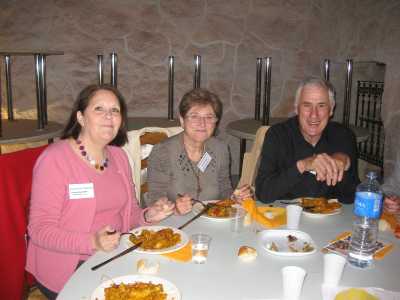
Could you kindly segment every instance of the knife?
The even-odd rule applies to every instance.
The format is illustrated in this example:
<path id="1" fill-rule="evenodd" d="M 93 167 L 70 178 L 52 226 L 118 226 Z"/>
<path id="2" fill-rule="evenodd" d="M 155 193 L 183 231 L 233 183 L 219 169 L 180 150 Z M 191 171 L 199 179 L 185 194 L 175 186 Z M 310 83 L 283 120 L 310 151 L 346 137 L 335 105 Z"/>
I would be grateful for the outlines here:
<path id="1" fill-rule="evenodd" d="M 99 264 L 92 267 L 91 270 L 94 271 L 101 267 L 118 258 L 133 251 L 139 247 L 140 247 L 143 242 L 140 242 L 130 247 L 118 254 Z"/>
<path id="2" fill-rule="evenodd" d="M 289 201 L 282 200 L 278 200 L 280 204 L 285 204 L 289 205 L 294 204 L 299 204 L 302 202 L 299 200 L 287 200 Z"/>

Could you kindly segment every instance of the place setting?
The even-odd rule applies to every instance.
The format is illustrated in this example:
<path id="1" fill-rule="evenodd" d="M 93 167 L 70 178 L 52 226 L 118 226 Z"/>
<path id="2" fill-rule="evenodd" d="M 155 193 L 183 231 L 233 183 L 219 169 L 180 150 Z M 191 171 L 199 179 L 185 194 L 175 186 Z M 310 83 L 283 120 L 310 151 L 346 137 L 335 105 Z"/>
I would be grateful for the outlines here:
<path id="1" fill-rule="evenodd" d="M 135 300 L 155 299 L 174 300 L 181 300 L 181 294 L 178 288 L 174 284 L 169 281 L 159 277 L 146 275 L 126 275 L 107 280 L 100 284 L 93 292 L 89 300 L 125 299 L 129 299 L 130 295 L 135 294 Z"/>
<path id="2" fill-rule="evenodd" d="M 342 205 L 338 199 L 328 199 L 324 197 L 301 197 L 303 198 L 298 198 L 291 200 L 279 200 L 278 203 L 285 206 L 288 205 L 297 205 L 302 207 L 303 209 L 302 213 L 306 216 L 309 217 L 323 218 L 324 217 L 337 215 L 342 212 Z"/>
<path id="3" fill-rule="evenodd" d="M 189 242 L 189 238 L 187 234 L 183 231 L 173 227 L 167 226 L 156 226 L 144 226 L 136 228 L 130 231 L 131 234 L 124 237 L 126 245 L 129 247 L 131 247 L 141 242 L 141 246 L 133 251 L 137 253 L 150 254 L 163 254 L 177 251 L 181 249 L 186 246 Z"/>
<path id="4" fill-rule="evenodd" d="M 284 221 L 281 225 L 274 228 L 262 230 L 257 233 L 257 239 L 262 248 L 269 254 L 279 256 L 299 257 L 304 256 L 311 255 L 317 252 L 317 246 L 309 234 L 299 230 L 299 226 L 303 209 L 300 205 L 291 204 L 283 208 L 284 213 Z"/>
<path id="5" fill-rule="evenodd" d="M 208 219 L 209 220 L 219 222 L 225 222 L 229 221 L 234 218 L 238 213 L 244 217 L 245 213 L 241 208 L 241 205 L 235 201 L 230 199 L 225 199 L 223 200 L 211 200 L 200 203 L 201 202 L 195 202 L 193 206 L 192 213 L 195 215 L 199 214 L 204 208 L 204 204 L 208 204 L 210 206 L 205 213 L 200 215 L 200 218 Z"/>
<path id="6" fill-rule="evenodd" d="M 92 267 L 91 270 L 94 271 L 120 257 L 132 252 L 143 254 L 151 254 L 162 255 L 174 261 L 187 262 L 192 260 L 198 263 L 204 263 L 207 257 L 209 244 L 212 238 L 203 234 L 195 234 L 190 237 L 182 229 L 189 225 L 198 218 L 203 217 L 214 220 L 232 221 L 244 218 L 245 212 L 236 201 L 230 200 L 209 201 L 205 202 L 194 199 L 191 200 L 200 206 L 193 206 L 193 212 L 194 216 L 177 228 L 169 226 L 160 226 L 156 225 L 142 226 L 122 234 L 121 242 L 126 245 L 126 249 L 110 258 Z M 240 223 L 236 222 L 237 226 Z"/>

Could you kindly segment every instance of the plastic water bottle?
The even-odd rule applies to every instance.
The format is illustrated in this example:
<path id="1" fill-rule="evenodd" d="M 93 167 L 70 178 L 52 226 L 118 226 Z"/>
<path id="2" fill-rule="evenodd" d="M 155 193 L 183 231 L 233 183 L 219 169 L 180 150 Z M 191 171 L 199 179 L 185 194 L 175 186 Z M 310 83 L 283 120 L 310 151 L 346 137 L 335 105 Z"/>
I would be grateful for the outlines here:
<path id="1" fill-rule="evenodd" d="M 367 268 L 372 266 L 373 262 L 373 256 L 376 246 L 378 230 L 378 223 L 381 212 L 383 194 L 377 179 L 377 174 L 374 172 L 369 172 L 366 176 L 366 180 L 358 185 L 355 196 L 354 209 L 354 221 L 348 256 L 348 262 L 352 265 L 359 268 Z"/>

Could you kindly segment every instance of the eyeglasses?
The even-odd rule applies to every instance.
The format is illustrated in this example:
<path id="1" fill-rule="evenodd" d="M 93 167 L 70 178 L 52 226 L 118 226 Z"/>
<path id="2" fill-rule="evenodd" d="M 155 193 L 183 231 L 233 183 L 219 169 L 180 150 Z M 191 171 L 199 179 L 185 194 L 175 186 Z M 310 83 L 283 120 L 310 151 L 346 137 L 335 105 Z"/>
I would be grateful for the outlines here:
<path id="1" fill-rule="evenodd" d="M 108 109 L 105 108 L 101 106 L 98 106 L 94 108 L 95 113 L 98 115 L 103 116 L 107 116 L 109 115 L 113 117 L 118 117 L 122 114 L 121 113 L 120 109 L 115 107 Z"/>
<path id="2" fill-rule="evenodd" d="M 201 124 L 203 120 L 206 124 L 212 125 L 210 124 L 215 124 L 218 120 L 218 118 L 217 117 L 212 115 L 204 116 L 203 116 L 195 114 L 191 115 L 187 115 L 186 118 L 187 119 L 192 123 L 195 124 Z"/>

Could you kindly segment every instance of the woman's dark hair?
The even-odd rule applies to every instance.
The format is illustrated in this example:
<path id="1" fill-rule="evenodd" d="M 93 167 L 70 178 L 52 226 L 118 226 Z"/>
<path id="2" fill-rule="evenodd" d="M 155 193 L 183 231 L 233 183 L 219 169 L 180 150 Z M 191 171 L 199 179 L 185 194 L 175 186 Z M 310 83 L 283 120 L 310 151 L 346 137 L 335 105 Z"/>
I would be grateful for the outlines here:
<path id="1" fill-rule="evenodd" d="M 122 121 L 116 137 L 108 144 L 118 146 L 123 146 L 127 141 L 127 106 L 123 96 L 116 88 L 110 85 L 106 84 L 100 85 L 90 85 L 83 89 L 79 94 L 73 106 L 73 108 L 68 121 L 64 129 L 62 134 L 61 139 L 66 139 L 72 137 L 77 140 L 82 128 L 77 119 L 77 112 L 79 111 L 83 114 L 89 104 L 91 100 L 97 92 L 103 90 L 112 92 L 118 100 L 120 107 Z"/>
<path id="2" fill-rule="evenodd" d="M 218 120 L 216 125 L 220 122 L 222 115 L 223 111 L 223 107 L 222 103 L 217 95 L 205 89 L 199 88 L 195 88 L 185 94 L 184 95 L 179 105 L 179 111 L 181 118 L 185 118 L 188 112 L 192 107 L 197 105 L 204 106 L 209 105 L 212 107 L 215 114 Z"/>

